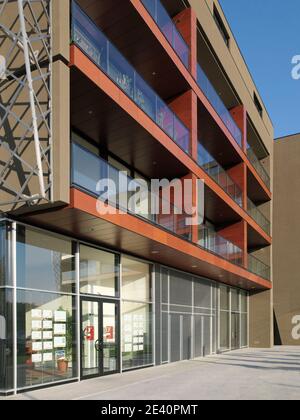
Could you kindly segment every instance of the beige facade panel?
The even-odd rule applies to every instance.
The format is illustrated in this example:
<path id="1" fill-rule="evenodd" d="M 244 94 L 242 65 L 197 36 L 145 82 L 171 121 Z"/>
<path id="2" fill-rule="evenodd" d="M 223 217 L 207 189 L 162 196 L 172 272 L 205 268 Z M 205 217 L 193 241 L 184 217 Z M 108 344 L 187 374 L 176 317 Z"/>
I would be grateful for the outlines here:
<path id="1" fill-rule="evenodd" d="M 274 165 L 274 269 L 274 303 L 275 315 L 278 328 L 277 336 L 278 344 L 289 345 L 300 345 L 300 288 L 299 267 L 300 245 L 300 225 L 299 221 L 300 209 L 300 134 L 281 139 L 275 142 Z"/>
<path id="2" fill-rule="evenodd" d="M 69 62 L 70 54 L 70 4 L 71 4 L 70 0 L 52 0 L 52 21 L 53 51 L 53 56 L 61 56 Z"/>
<path id="3" fill-rule="evenodd" d="M 249 346 L 255 348 L 269 348 L 273 347 L 274 343 L 273 315 L 273 290 L 263 292 L 250 295 L 249 304 Z"/>
<path id="4" fill-rule="evenodd" d="M 53 202 L 69 204 L 70 197 L 70 161 L 71 163 L 70 151 L 70 71 L 69 67 L 60 61 L 58 61 L 53 64 L 53 147 Z"/>

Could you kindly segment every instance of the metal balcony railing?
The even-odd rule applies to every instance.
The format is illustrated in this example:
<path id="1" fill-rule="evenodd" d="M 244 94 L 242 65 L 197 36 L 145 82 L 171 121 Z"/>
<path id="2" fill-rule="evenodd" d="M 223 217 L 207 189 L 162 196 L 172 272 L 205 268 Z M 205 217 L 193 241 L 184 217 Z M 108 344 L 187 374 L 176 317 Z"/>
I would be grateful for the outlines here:
<path id="1" fill-rule="evenodd" d="M 271 268 L 267 265 L 262 262 L 251 254 L 248 254 L 248 270 L 253 273 L 267 280 L 271 280 Z"/>
<path id="2" fill-rule="evenodd" d="M 249 144 L 247 144 L 247 156 L 249 160 L 252 164 L 267 187 L 270 189 L 270 177 L 253 150 Z"/>
<path id="3" fill-rule="evenodd" d="M 198 245 L 203 248 L 225 259 L 234 264 L 242 267 L 244 262 L 242 249 L 241 249 L 228 240 L 219 235 L 218 233 L 211 229 L 206 226 L 201 226 L 199 229 L 199 240 Z"/>
<path id="4" fill-rule="evenodd" d="M 271 226 L 270 222 L 258 208 L 249 198 L 248 200 L 248 210 L 247 208 L 248 213 L 257 223 L 269 236 L 271 233 Z"/>
<path id="5" fill-rule="evenodd" d="M 241 207 L 243 207 L 243 194 L 241 190 L 235 182 L 231 178 L 218 162 L 214 159 L 201 143 L 198 142 L 198 163 L 212 179 L 214 179 L 227 194 Z"/>
<path id="6" fill-rule="evenodd" d="M 76 143 L 72 143 L 72 168 L 71 179 L 72 185 L 77 187 L 98 198 L 106 198 L 108 203 L 117 208 L 126 212 L 133 214 L 159 226 L 185 239 L 192 240 L 192 226 L 186 224 L 187 215 L 184 214 L 170 202 L 167 201 L 157 194 L 152 193 L 150 189 L 145 191 L 145 186 L 115 168 L 106 161 L 92 153 Z M 109 188 L 104 191 L 98 181 L 109 180 Z M 140 191 L 144 191 L 139 196 L 139 204 L 133 199 L 133 195 Z M 154 214 L 151 211 L 152 206 L 159 209 L 159 214 Z"/>
<path id="7" fill-rule="evenodd" d="M 74 0 L 72 3 L 72 42 L 77 46 L 113 81 L 135 102 L 137 106 L 147 114 L 169 137 L 187 153 L 190 154 L 190 132 L 174 113 L 143 79 L 93 22 L 82 10 Z"/>
<path id="8" fill-rule="evenodd" d="M 141 1 L 165 37 L 173 48 L 176 53 L 186 68 L 189 68 L 189 61 L 190 51 L 188 46 L 179 32 L 170 16 L 159 0 L 141 0 Z"/>
<path id="9" fill-rule="evenodd" d="M 168 202 L 160 196 L 146 189 L 146 195 L 141 196 L 145 198 L 141 200 L 138 205 L 132 196 L 145 187 L 140 183 L 115 168 L 106 161 L 92 153 L 76 143 L 72 143 L 72 161 L 71 182 L 72 186 L 76 187 L 99 199 L 104 201 L 112 206 L 141 218 L 185 239 L 192 242 L 192 226 L 186 224 L 187 215 L 183 214 L 172 203 Z M 205 226 L 200 226 L 198 246 L 223 258 L 232 263 L 244 268 L 244 256 L 243 252 L 240 248 L 221 236 L 213 230 Z M 270 268 L 255 258 L 251 254 L 248 257 L 248 270 L 267 279 L 270 277 Z M 171 209 L 164 215 L 162 210 L 157 214 L 152 214 L 150 205 L 154 204 L 160 209 Z M 109 190 L 98 182 L 103 180 L 109 180 Z"/>
<path id="10" fill-rule="evenodd" d="M 212 84 L 199 64 L 197 66 L 197 82 L 200 88 L 221 119 L 228 129 L 232 135 L 238 145 L 242 148 L 242 133 L 241 131 L 235 122 L 229 111 L 216 91 Z"/>

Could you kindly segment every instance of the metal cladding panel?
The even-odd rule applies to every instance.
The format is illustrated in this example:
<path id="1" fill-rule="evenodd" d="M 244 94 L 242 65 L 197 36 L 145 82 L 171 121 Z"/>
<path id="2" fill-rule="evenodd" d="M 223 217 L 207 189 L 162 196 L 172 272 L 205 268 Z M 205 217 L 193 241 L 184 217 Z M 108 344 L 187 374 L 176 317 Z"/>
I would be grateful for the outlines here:
<path id="1" fill-rule="evenodd" d="M 0 210 L 7 212 L 14 210 L 25 204 L 33 204 L 52 201 L 52 112 L 51 83 L 52 65 L 51 0 L 1 0 L 0 5 L 0 41 L 1 47 L 0 66 Z"/>

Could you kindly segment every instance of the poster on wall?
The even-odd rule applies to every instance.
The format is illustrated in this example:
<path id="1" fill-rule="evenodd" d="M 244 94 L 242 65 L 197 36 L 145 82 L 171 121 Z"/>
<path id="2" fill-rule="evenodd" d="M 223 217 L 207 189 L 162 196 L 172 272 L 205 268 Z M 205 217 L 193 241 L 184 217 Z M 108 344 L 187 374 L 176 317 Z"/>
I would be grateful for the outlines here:
<path id="1" fill-rule="evenodd" d="M 65 351 L 63 350 L 59 350 L 55 352 L 55 356 L 56 360 L 63 359 L 65 358 Z"/>
<path id="2" fill-rule="evenodd" d="M 32 331 L 32 340 L 41 340 L 42 338 L 42 332 L 40 331 Z"/>
<path id="3" fill-rule="evenodd" d="M 32 351 L 37 352 L 42 351 L 43 347 L 42 342 L 35 342 L 33 343 L 32 344 Z"/>
<path id="4" fill-rule="evenodd" d="M 43 329 L 49 330 L 53 328 L 53 324 L 52 321 L 51 321 L 45 320 L 47 321 L 43 321 Z"/>
<path id="5" fill-rule="evenodd" d="M 66 346 L 66 338 L 64 337 L 55 337 L 54 340 L 54 348 L 65 348 Z"/>
<path id="6" fill-rule="evenodd" d="M 38 330 L 42 329 L 42 321 L 38 320 L 33 320 L 32 323 L 32 330 Z"/>
<path id="7" fill-rule="evenodd" d="M 65 311 L 55 311 L 54 317 L 54 321 L 57 322 L 66 322 L 67 320 L 67 315 Z"/>
<path id="8" fill-rule="evenodd" d="M 41 319 L 42 317 L 42 311 L 40 310 L 35 309 L 31 310 L 31 317 L 35 319 Z"/>
<path id="9" fill-rule="evenodd" d="M 51 353 L 44 353 L 43 356 L 43 362 L 52 362 L 53 360 L 53 354 Z"/>
<path id="10" fill-rule="evenodd" d="M 43 313 L 43 319 L 52 319 L 53 317 L 53 312 L 50 310 L 44 310 Z"/>
<path id="11" fill-rule="evenodd" d="M 54 334 L 57 335 L 65 335 L 66 333 L 66 324 L 54 324 Z"/>
<path id="12" fill-rule="evenodd" d="M 33 354 L 32 357 L 32 363 L 41 363 L 42 361 L 42 354 Z"/>
<path id="13" fill-rule="evenodd" d="M 43 340 L 52 340 L 53 338 L 53 332 L 51 331 L 43 331 Z"/>
<path id="14" fill-rule="evenodd" d="M 52 341 L 45 341 L 43 344 L 43 349 L 46 350 L 51 350 L 53 349 L 53 345 Z"/>
<path id="15" fill-rule="evenodd" d="M 124 350 L 127 354 L 127 352 L 132 352 L 132 344 L 125 344 L 124 349 Z"/>

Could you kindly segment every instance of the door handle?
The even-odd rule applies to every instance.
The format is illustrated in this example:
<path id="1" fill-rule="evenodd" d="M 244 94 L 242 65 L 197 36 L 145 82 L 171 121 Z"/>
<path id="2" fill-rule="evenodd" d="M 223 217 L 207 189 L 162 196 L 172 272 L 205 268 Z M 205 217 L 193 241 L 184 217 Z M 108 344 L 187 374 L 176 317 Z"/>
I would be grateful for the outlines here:
<path id="1" fill-rule="evenodd" d="M 103 343 L 98 339 L 99 340 L 96 340 L 95 344 L 95 348 L 97 352 L 100 352 L 101 351 L 103 347 Z"/>

